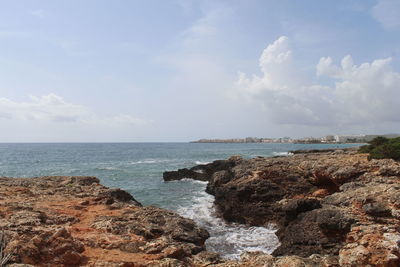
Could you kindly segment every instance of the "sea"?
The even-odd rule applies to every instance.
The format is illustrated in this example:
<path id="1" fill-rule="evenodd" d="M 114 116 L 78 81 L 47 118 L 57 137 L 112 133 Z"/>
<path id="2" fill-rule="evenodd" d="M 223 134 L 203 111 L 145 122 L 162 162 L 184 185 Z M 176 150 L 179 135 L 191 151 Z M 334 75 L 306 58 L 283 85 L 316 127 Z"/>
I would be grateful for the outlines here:
<path id="1" fill-rule="evenodd" d="M 174 211 L 185 217 L 193 219 L 196 223 L 210 232 L 210 237 L 206 242 L 207 249 L 220 254 L 224 258 L 236 259 L 245 251 L 262 251 L 266 253 L 271 253 L 280 245 L 275 233 L 276 229 L 273 225 L 262 227 L 250 227 L 233 223 L 229 224 L 216 216 L 215 208 L 213 204 L 214 198 L 205 192 L 206 182 L 184 179 L 180 181 L 164 182 L 162 178 L 163 172 L 191 167 L 195 165 L 204 164 L 220 159 L 225 159 L 233 155 L 240 155 L 244 158 L 282 156 L 290 156 L 289 151 L 301 149 L 317 149 L 350 147 L 358 144 L 305 144 L 263 143 L 0 143 L 0 177 L 13 177 L 64 176 L 97 176 L 105 186 L 124 189 L 133 195 L 136 200 L 147 206 L 150 205 Z"/>

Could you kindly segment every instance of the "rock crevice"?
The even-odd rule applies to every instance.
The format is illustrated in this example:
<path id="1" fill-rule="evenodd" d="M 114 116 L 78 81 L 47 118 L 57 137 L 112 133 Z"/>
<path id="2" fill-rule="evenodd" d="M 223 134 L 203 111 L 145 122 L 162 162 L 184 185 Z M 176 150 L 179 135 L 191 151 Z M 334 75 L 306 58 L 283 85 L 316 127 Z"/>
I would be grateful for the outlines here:
<path id="1" fill-rule="evenodd" d="M 201 179 L 208 181 L 207 192 L 215 196 L 215 204 L 220 216 L 228 221 L 258 226 L 267 226 L 274 222 L 278 227 L 277 235 L 281 244 L 272 254 L 277 257 L 295 256 L 305 264 L 315 255 L 320 255 L 320 266 L 400 266 L 400 231 L 399 227 L 400 223 L 400 163 L 390 160 L 368 160 L 366 154 L 358 154 L 354 149 L 344 150 L 300 151 L 289 157 L 284 157 L 244 159 L 236 157 L 228 159 L 224 162 L 211 163 L 194 167 L 190 169 L 206 169 Z M 174 174 L 168 172 L 168 180 L 180 179 L 179 170 Z M 330 265 L 321 265 L 329 258 Z M 184 178 L 198 179 L 195 175 Z"/>

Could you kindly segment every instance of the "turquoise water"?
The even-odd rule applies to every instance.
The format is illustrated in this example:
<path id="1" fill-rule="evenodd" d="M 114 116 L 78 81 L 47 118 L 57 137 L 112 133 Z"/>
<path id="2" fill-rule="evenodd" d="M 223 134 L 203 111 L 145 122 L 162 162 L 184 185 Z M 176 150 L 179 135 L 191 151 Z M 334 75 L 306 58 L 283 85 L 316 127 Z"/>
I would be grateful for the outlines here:
<path id="1" fill-rule="evenodd" d="M 267 144 L 260 143 L 226 144 L 180 143 L 81 143 L 55 144 L 0 144 L 0 176 L 11 177 L 31 177 L 49 175 L 74 175 L 97 176 L 105 186 L 118 187 L 130 192 L 142 205 L 152 205 L 176 211 L 182 215 L 193 219 L 211 232 L 211 237 L 207 244 L 208 249 L 218 252 L 227 257 L 237 258 L 243 250 L 262 250 L 270 254 L 278 244 L 273 229 L 258 227 L 247 228 L 237 225 L 228 225 L 214 216 L 213 205 L 213 197 L 204 192 L 206 183 L 188 180 L 183 181 L 163 182 L 162 173 L 167 170 L 175 170 L 179 168 L 189 167 L 238 154 L 245 157 L 287 155 L 288 150 L 340 147 L 348 147 L 353 145 L 303 144 Z"/>
<path id="2" fill-rule="evenodd" d="M 132 193 L 137 200 L 145 205 L 152 205 L 175 210 L 180 206 L 191 202 L 193 193 L 199 186 L 195 184 L 183 183 L 163 183 L 162 178 L 162 173 L 167 170 L 174 170 L 220 159 L 224 159 L 235 154 L 239 154 L 245 157 L 266 156 L 272 156 L 295 149 L 325 148 L 340 145 L 309 145 L 287 144 L 212 144 L 190 143 L 89 143 L 63 144 L 0 144 L 0 176 L 17 177 L 30 177 L 48 175 L 85 175 L 98 177 L 104 185 L 111 187 L 120 187 Z"/>

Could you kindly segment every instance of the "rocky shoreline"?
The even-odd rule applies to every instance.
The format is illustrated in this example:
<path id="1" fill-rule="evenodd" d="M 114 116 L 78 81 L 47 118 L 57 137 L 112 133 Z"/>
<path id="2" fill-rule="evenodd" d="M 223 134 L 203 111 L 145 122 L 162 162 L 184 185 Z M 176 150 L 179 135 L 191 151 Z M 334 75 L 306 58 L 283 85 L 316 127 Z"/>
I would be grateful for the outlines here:
<path id="1" fill-rule="evenodd" d="M 215 204 L 221 217 L 230 222 L 236 222 L 250 225 L 263 226 L 273 223 L 279 228 L 277 235 L 281 244 L 268 259 L 264 259 L 265 266 L 273 266 L 271 261 L 279 262 L 283 258 L 292 262 L 290 266 L 400 266 L 400 164 L 392 160 L 367 160 L 367 154 L 359 154 L 353 149 L 342 150 L 306 151 L 296 152 L 293 156 L 284 157 L 244 159 L 237 156 L 204 165 L 199 165 L 192 168 L 164 173 L 164 180 L 169 181 L 174 179 L 189 178 L 208 181 L 207 192 L 215 196 Z"/>
<path id="2" fill-rule="evenodd" d="M 11 255 L 8 266 L 176 266 L 173 262 L 180 262 L 204 250 L 204 243 L 209 235 L 206 231 L 196 226 L 192 220 L 183 218 L 175 213 L 154 207 L 143 207 L 128 193 L 119 189 L 110 189 L 102 186 L 97 178 L 91 177 L 42 177 L 38 178 L 0 178 L 0 229 L 6 238 L 4 255 Z M 27 265 L 18 265 L 13 263 L 23 263 Z"/>
<path id="3" fill-rule="evenodd" d="M 273 222 L 278 228 L 277 235 L 282 245 L 271 255 L 255 252 L 243 254 L 240 261 L 221 259 L 217 254 L 206 251 L 204 244 L 209 235 L 207 231 L 198 227 L 192 220 L 184 218 L 173 212 L 153 207 L 144 207 L 128 193 L 119 189 L 110 189 L 100 184 L 97 178 L 87 177 L 0 178 L 0 232 L 5 241 L 1 245 L 0 262 L 9 255 L 8 266 L 20 267 L 35 266 L 170 266 L 283 266 L 400 266 L 400 164 L 391 160 L 367 160 L 367 155 L 358 153 L 353 150 L 306 151 L 286 157 L 244 159 L 237 156 L 192 168 L 163 173 L 166 181 L 188 178 L 208 181 L 207 192 L 215 196 L 215 202 L 219 215 L 227 221 L 259 226 L 266 226 Z"/>

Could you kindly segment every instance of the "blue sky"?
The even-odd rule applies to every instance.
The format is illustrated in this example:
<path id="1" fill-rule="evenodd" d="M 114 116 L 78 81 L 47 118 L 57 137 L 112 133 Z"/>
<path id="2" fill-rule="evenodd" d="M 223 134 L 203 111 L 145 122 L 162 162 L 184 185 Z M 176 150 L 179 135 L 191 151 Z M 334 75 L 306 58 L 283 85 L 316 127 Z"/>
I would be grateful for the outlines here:
<path id="1" fill-rule="evenodd" d="M 262 0 L 202 1 L 198 0 L 140 1 L 117 0 L 19 1 L 3 0 L 0 4 L 0 142 L 147 141 L 185 141 L 203 138 L 302 136 L 320 136 L 328 134 L 346 134 L 400 132 L 400 46 L 400 1 L 396 0 L 272 1 Z"/>

